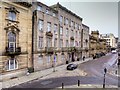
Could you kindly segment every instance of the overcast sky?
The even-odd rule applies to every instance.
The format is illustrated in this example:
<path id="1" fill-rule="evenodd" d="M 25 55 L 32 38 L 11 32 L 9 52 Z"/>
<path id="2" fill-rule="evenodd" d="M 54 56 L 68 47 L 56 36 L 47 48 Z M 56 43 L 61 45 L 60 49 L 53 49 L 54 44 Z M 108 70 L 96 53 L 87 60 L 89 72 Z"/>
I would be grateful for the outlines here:
<path id="1" fill-rule="evenodd" d="M 119 2 L 116 2 L 120 0 L 105 0 L 105 3 L 104 0 L 96 0 L 99 2 L 97 2 L 94 0 L 89 0 L 89 3 L 88 0 L 68 0 L 70 1 L 66 0 L 38 0 L 41 2 L 49 6 L 57 3 L 58 2 L 62 5 L 78 15 L 83 18 L 83 23 L 90 27 L 90 31 L 93 30 L 99 30 L 99 31 L 101 34 L 112 33 L 117 37 L 118 35 L 118 3 Z"/>

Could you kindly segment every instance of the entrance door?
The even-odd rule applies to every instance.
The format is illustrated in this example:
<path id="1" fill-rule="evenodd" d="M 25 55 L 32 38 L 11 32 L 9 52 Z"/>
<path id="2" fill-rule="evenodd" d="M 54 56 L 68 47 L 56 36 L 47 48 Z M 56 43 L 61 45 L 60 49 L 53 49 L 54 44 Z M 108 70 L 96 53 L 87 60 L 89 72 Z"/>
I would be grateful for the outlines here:
<path id="1" fill-rule="evenodd" d="M 74 62 L 75 61 L 74 58 L 74 52 L 72 52 L 72 61 Z"/>

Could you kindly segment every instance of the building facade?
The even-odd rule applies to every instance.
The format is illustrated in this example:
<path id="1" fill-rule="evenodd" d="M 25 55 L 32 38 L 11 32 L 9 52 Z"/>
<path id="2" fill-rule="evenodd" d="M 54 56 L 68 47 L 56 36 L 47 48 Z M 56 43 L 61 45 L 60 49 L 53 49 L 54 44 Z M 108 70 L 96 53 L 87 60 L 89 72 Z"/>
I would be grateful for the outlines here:
<path id="1" fill-rule="evenodd" d="M 88 59 L 89 55 L 89 27 L 86 25 L 82 24 L 82 38 L 81 36 L 82 44 L 82 58 L 84 55 L 85 59 L 87 57 Z"/>
<path id="2" fill-rule="evenodd" d="M 59 65 L 71 62 L 72 61 L 79 60 L 82 56 L 82 49 L 81 45 L 82 43 L 81 39 L 82 29 L 82 18 L 81 18 L 69 10 L 58 3 L 57 4 L 50 7 L 47 6 L 39 2 L 35 2 L 33 6 L 34 6 L 34 31 L 33 29 L 34 34 L 33 38 L 34 42 L 33 46 L 34 50 L 34 59 L 33 57 L 34 63 L 34 69 L 36 70 L 40 70 Z"/>
<path id="3" fill-rule="evenodd" d="M 58 61 L 57 53 L 55 53 L 55 50 L 58 50 L 59 41 L 58 37 L 59 35 L 58 26 L 59 28 L 58 19 L 58 15 L 57 11 L 47 6 L 46 5 L 39 2 L 34 2 L 33 4 L 34 10 L 33 17 L 34 17 L 33 21 L 34 19 L 33 27 L 34 25 L 33 36 L 33 53 L 34 53 L 33 57 L 34 63 L 33 62 L 35 71 L 45 69 L 51 67 L 56 63 L 56 65 L 61 62 Z M 55 57 L 55 61 L 54 59 Z"/>
<path id="4" fill-rule="evenodd" d="M 111 47 L 114 48 L 116 47 L 116 41 L 115 36 L 111 33 L 109 34 L 102 34 L 101 33 L 100 38 L 106 39 L 107 43 L 106 44 Z"/>
<path id="5" fill-rule="evenodd" d="M 12 2 L 5 0 L 7 1 L 3 1 L 5 2 L 0 1 L 0 15 L 3 15 L 0 18 L 0 37 L 1 41 L 0 46 L 0 72 L 2 79 L 6 79 L 16 77 L 20 75 L 24 75 L 27 70 L 27 68 L 32 67 L 31 58 L 31 53 L 32 29 L 32 21 L 31 4 L 26 2 Z"/>
<path id="6" fill-rule="evenodd" d="M 106 53 L 107 50 L 106 39 L 100 38 L 100 36 L 99 31 L 91 31 L 90 40 L 90 44 L 89 42 L 90 47 L 90 51 L 89 55 L 91 56 L 95 56 L 96 52 L 97 53 L 103 52 Z"/>

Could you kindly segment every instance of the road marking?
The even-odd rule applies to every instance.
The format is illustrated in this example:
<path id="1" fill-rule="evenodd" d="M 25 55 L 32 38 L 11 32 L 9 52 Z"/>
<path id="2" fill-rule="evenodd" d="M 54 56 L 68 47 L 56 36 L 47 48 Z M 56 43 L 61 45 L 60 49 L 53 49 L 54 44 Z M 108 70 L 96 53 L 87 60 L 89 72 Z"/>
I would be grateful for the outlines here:
<path id="1" fill-rule="evenodd" d="M 45 81 L 41 82 L 42 85 L 46 85 L 52 83 L 52 81 Z"/>

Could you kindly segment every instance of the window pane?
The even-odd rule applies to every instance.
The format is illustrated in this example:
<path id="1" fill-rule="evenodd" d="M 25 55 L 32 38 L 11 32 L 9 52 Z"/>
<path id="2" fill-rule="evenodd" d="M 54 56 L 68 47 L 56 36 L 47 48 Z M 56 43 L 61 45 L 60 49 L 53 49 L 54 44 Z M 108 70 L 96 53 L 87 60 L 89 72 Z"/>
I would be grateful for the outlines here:
<path id="1" fill-rule="evenodd" d="M 43 20 L 39 20 L 38 24 L 40 24 L 38 26 L 40 27 L 38 27 L 41 32 L 43 29 Z"/>
<path id="2" fill-rule="evenodd" d="M 63 33 L 63 29 L 64 28 L 60 27 L 60 32 L 61 36 Z"/>
<path id="3" fill-rule="evenodd" d="M 37 10 L 39 11 L 42 11 L 42 6 L 37 6 Z"/>
<path id="4" fill-rule="evenodd" d="M 48 32 L 51 31 L 51 23 L 49 21 L 47 24 L 47 30 Z"/>
<path id="5" fill-rule="evenodd" d="M 15 21 L 16 20 L 16 16 L 15 12 L 9 12 L 9 19 Z"/>

